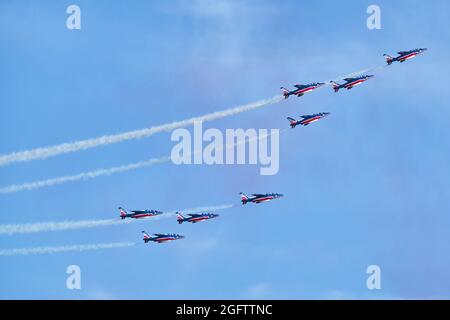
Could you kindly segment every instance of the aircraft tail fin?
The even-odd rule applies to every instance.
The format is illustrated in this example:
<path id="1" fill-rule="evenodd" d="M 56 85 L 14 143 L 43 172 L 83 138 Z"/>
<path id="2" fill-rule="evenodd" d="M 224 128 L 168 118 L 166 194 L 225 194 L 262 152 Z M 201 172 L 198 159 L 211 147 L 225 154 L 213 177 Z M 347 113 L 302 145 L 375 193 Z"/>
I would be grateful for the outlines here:
<path id="1" fill-rule="evenodd" d="M 127 214 L 126 210 L 121 207 L 117 208 L 119 209 L 121 219 L 125 219 L 125 218 Z"/>
<path id="2" fill-rule="evenodd" d="M 286 100 L 289 96 L 289 90 L 288 90 L 284 87 L 280 87 L 281 90 L 283 95 L 285 98 Z"/>
<path id="3" fill-rule="evenodd" d="M 338 92 L 340 88 L 340 84 L 334 81 L 331 81 L 329 82 L 333 84 L 333 90 L 336 92 Z"/>
<path id="4" fill-rule="evenodd" d="M 177 220 L 179 224 L 182 224 L 183 223 L 185 218 L 180 212 L 176 212 L 177 216 Z"/>
<path id="5" fill-rule="evenodd" d="M 287 117 L 288 121 L 289 120 L 291 128 L 295 128 L 297 124 L 297 122 L 294 118 L 290 117 Z"/>
<path id="6" fill-rule="evenodd" d="M 143 241 L 146 243 L 150 241 L 150 237 L 146 231 L 142 231 L 143 237 Z"/>
<path id="7" fill-rule="evenodd" d="M 246 204 L 248 200 L 248 196 L 247 196 L 243 193 L 242 192 L 240 193 L 241 201 L 243 204 Z"/>
<path id="8" fill-rule="evenodd" d="M 383 55 L 385 58 L 388 65 L 391 65 L 393 63 L 393 59 L 390 55 L 386 54 L 383 54 Z"/>

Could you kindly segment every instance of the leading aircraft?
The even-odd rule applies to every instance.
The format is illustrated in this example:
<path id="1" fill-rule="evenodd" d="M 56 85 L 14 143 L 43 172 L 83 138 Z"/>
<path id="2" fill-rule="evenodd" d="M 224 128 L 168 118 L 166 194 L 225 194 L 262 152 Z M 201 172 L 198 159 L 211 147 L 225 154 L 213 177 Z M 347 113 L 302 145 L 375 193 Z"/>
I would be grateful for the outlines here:
<path id="1" fill-rule="evenodd" d="M 297 125 L 301 125 L 306 126 L 323 118 L 329 115 L 331 113 L 327 112 L 323 112 L 325 113 L 321 113 L 310 115 L 302 115 L 301 117 L 302 119 L 301 120 L 297 120 L 291 117 L 287 117 L 288 121 L 289 120 L 291 128 L 295 128 Z"/>
<path id="2" fill-rule="evenodd" d="M 184 222 L 196 223 L 218 217 L 220 216 L 217 214 L 210 213 L 192 214 L 188 214 L 188 217 L 183 216 L 180 212 L 177 212 L 177 220 L 179 224 L 182 224 Z"/>
<path id="3" fill-rule="evenodd" d="M 283 197 L 283 194 L 274 193 L 262 194 L 253 194 L 250 197 L 241 192 L 240 195 L 242 204 L 244 205 L 248 202 L 257 203 L 257 204 L 263 202 L 270 201 L 278 198 Z"/>
<path id="4" fill-rule="evenodd" d="M 343 84 L 342 84 L 332 81 L 329 82 L 333 84 L 333 88 L 335 92 L 338 92 L 340 89 L 345 88 L 349 90 L 358 85 L 368 80 L 373 77 L 375 76 L 373 75 L 363 75 L 363 76 L 351 78 L 346 78 L 342 79 L 347 82 Z"/>
<path id="5" fill-rule="evenodd" d="M 121 219 L 129 218 L 133 218 L 137 219 L 142 218 L 159 215 L 163 213 L 162 211 L 154 210 L 132 210 L 131 213 L 129 213 L 124 209 L 121 207 L 119 207 L 120 215 Z"/>
<path id="6" fill-rule="evenodd" d="M 294 85 L 295 89 L 291 91 L 283 87 L 279 88 L 282 90 L 284 98 L 286 99 L 291 95 L 295 95 L 299 97 L 303 96 L 304 94 L 312 91 L 324 85 L 326 83 L 311 83 L 306 85 L 298 84 Z"/>
<path id="7" fill-rule="evenodd" d="M 177 234 L 153 234 L 153 236 L 150 236 L 146 231 L 142 231 L 143 235 L 143 240 L 146 244 L 147 243 L 150 241 L 156 242 L 159 243 L 181 239 L 182 239 L 185 237 Z"/>
<path id="8" fill-rule="evenodd" d="M 391 65 L 393 62 L 397 61 L 401 63 L 405 62 L 405 61 L 415 57 L 420 54 L 428 50 L 426 49 L 428 48 L 420 48 L 416 49 L 407 51 L 401 51 L 397 52 L 398 56 L 394 57 L 391 56 L 387 54 L 382 55 L 386 58 L 387 65 Z"/>

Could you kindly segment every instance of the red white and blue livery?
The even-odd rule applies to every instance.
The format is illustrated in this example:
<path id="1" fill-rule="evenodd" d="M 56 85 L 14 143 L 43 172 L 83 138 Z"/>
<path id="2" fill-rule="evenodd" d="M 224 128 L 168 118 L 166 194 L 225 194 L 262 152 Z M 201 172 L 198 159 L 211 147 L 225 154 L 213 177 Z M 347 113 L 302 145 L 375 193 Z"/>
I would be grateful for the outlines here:
<path id="1" fill-rule="evenodd" d="M 340 84 L 334 81 L 329 81 L 333 84 L 333 88 L 335 92 L 337 92 L 341 89 L 345 88 L 345 89 L 349 90 L 356 86 L 357 86 L 370 79 L 375 76 L 373 75 L 363 75 L 359 77 L 349 78 L 345 78 L 342 80 L 347 81 L 343 84 Z"/>
<path id="2" fill-rule="evenodd" d="M 291 90 L 291 91 L 283 87 L 279 88 L 282 90 L 284 98 L 286 99 L 290 96 L 293 95 L 297 95 L 295 96 L 300 97 L 307 93 L 308 93 L 324 85 L 326 83 L 311 83 L 306 85 L 298 84 L 297 84 L 293 86 L 297 89 Z"/>
<path id="3" fill-rule="evenodd" d="M 153 236 L 150 236 L 146 231 L 142 231 L 143 235 L 143 240 L 146 244 L 147 243 L 150 241 L 154 242 L 161 243 L 169 241 L 177 240 L 185 238 L 184 237 L 184 236 L 176 234 L 153 234 Z"/>
<path id="4" fill-rule="evenodd" d="M 310 115 L 302 115 L 301 117 L 302 119 L 301 120 L 297 120 L 291 117 L 287 117 L 288 121 L 289 120 L 291 128 L 295 128 L 297 125 L 301 125 L 306 126 L 323 118 L 329 115 L 331 113 L 327 112 L 323 112 L 325 113 L 321 113 Z"/>
<path id="5" fill-rule="evenodd" d="M 397 52 L 398 56 L 394 57 L 391 56 L 387 54 L 382 55 L 386 58 L 386 60 L 387 64 L 390 65 L 394 62 L 398 62 L 402 63 L 406 61 L 407 60 L 411 59 L 424 52 L 427 51 L 427 48 L 420 48 L 416 49 L 407 51 L 401 51 Z"/>
<path id="6" fill-rule="evenodd" d="M 219 217 L 219 214 L 207 213 L 191 214 L 187 214 L 187 217 L 183 216 L 180 212 L 177 212 L 177 220 L 180 225 L 184 222 L 196 223 L 208 220 L 214 218 Z"/>
<path id="7" fill-rule="evenodd" d="M 120 215 L 121 219 L 130 218 L 138 219 L 143 218 L 150 217 L 162 214 L 163 213 L 162 211 L 154 210 L 132 210 L 129 214 L 124 208 L 120 207 L 119 206 Z"/>
<path id="8" fill-rule="evenodd" d="M 283 194 L 274 193 L 260 194 L 253 194 L 250 196 L 248 196 L 241 192 L 240 195 L 241 201 L 244 206 L 247 202 L 257 203 L 256 204 L 273 200 L 278 198 L 283 197 Z"/>

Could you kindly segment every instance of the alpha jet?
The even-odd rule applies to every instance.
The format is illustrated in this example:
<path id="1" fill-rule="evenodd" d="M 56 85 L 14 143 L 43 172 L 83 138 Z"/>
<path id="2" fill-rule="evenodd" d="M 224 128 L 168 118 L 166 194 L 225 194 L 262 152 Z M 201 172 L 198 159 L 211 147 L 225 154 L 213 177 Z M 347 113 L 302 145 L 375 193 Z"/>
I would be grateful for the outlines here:
<path id="1" fill-rule="evenodd" d="M 143 235 L 143 240 L 146 244 L 147 243 L 150 241 L 160 243 L 181 239 L 182 239 L 185 237 L 177 234 L 153 234 L 153 236 L 150 236 L 146 231 L 142 231 Z"/>
<path id="2" fill-rule="evenodd" d="M 180 212 L 177 212 L 177 220 L 179 224 L 182 224 L 184 222 L 196 223 L 218 217 L 220 215 L 211 213 L 191 214 L 188 214 L 188 217 L 183 216 Z"/>
<path id="3" fill-rule="evenodd" d="M 162 211 L 154 210 L 132 210 L 131 213 L 129 213 L 124 209 L 121 207 L 119 207 L 120 215 L 121 219 L 130 218 L 134 218 L 136 219 L 148 217 L 159 215 L 163 213 Z"/>
<path id="4" fill-rule="evenodd" d="M 284 98 L 286 99 L 291 95 L 295 95 L 299 97 L 303 96 L 304 94 L 312 91 L 324 85 L 326 83 L 311 83 L 305 85 L 297 84 L 293 86 L 297 89 L 295 89 L 291 91 L 283 87 L 279 88 L 282 90 Z"/>
<path id="5" fill-rule="evenodd" d="M 391 55 L 385 54 L 383 55 L 386 59 L 387 64 L 390 65 L 394 62 L 398 61 L 398 62 L 402 63 L 408 60 L 413 58 L 427 50 L 427 48 L 420 48 L 416 49 L 407 51 L 401 51 L 397 52 L 398 56 L 394 57 L 390 56 Z"/>
<path id="6" fill-rule="evenodd" d="M 258 204 L 258 203 L 270 201 L 278 198 L 283 197 L 283 194 L 274 193 L 262 194 L 253 194 L 250 197 L 241 192 L 240 195 L 242 204 L 244 205 L 248 202 L 250 202 Z"/>
<path id="7" fill-rule="evenodd" d="M 286 118 L 289 120 L 291 128 L 295 128 L 297 125 L 301 125 L 306 126 L 323 118 L 329 115 L 331 113 L 327 112 L 323 112 L 325 113 L 321 113 L 310 115 L 302 115 L 301 117 L 302 119 L 301 120 L 297 120 L 293 118 L 289 117 Z"/>
<path id="8" fill-rule="evenodd" d="M 347 82 L 343 84 L 340 84 L 334 81 L 329 82 L 333 84 L 333 88 L 335 92 L 338 92 L 340 89 L 345 88 L 349 90 L 358 85 L 359 85 L 373 77 L 375 76 L 373 75 L 363 75 L 363 76 L 352 78 L 346 78 L 342 79 Z"/>

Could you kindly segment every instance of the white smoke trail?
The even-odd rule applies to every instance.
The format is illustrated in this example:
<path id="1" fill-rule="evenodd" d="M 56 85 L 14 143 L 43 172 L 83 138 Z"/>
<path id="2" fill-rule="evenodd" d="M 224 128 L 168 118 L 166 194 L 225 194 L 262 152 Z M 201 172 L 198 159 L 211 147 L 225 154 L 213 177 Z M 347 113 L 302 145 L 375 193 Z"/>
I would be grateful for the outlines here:
<path id="1" fill-rule="evenodd" d="M 72 230 L 98 227 L 132 223 L 136 222 L 154 220 L 158 220 L 162 218 L 169 218 L 174 216 L 177 211 L 193 213 L 209 211 L 216 211 L 228 209 L 235 205 L 230 204 L 224 204 L 226 205 L 209 206 L 199 207 L 181 210 L 168 211 L 163 214 L 156 216 L 143 219 L 128 219 L 124 220 L 116 219 L 90 220 L 51 222 L 43 222 L 20 224 L 6 224 L 0 225 L 0 235 L 8 235 L 21 234 L 45 232 L 60 231 Z"/>
<path id="2" fill-rule="evenodd" d="M 104 169 L 100 169 L 77 174 L 73 175 L 69 175 L 20 184 L 14 184 L 0 188 L 0 194 L 7 194 L 25 191 L 29 191 L 46 187 L 62 184 L 69 182 L 73 182 L 82 180 L 86 181 L 92 179 L 102 176 L 109 176 L 117 173 L 121 173 L 142 168 L 156 164 L 160 164 L 170 162 L 172 157 L 167 156 L 166 157 L 156 158 L 120 166 Z M 259 136 L 255 139 L 244 140 L 228 144 L 220 148 L 218 146 L 217 150 L 234 147 L 256 140 L 260 140 L 272 135 L 268 134 Z M 284 129 L 279 132 L 281 133 L 290 129 Z"/>
<path id="3" fill-rule="evenodd" d="M 161 125 L 127 132 L 113 135 L 109 135 L 96 138 L 67 143 L 46 147 L 12 153 L 0 156 L 0 167 L 15 162 L 22 162 L 51 157 L 61 154 L 74 152 L 87 149 L 121 142 L 133 139 L 137 139 L 150 136 L 156 133 L 166 131 L 170 131 L 177 128 L 184 127 L 202 121 L 211 121 L 234 115 L 259 108 L 282 101 L 283 97 L 278 95 L 269 99 L 262 100 L 252 103 L 216 112 L 201 116 Z"/>
<path id="4" fill-rule="evenodd" d="M 96 244 L 76 245 L 72 245 L 53 247 L 40 247 L 24 248 L 4 249 L 0 250 L 0 256 L 30 255 L 43 254 L 49 254 L 69 252 L 75 251 L 79 252 L 88 251 L 119 248 L 129 247 L 137 244 L 133 242 L 117 242 L 115 243 L 102 243 Z"/>
<path id="5" fill-rule="evenodd" d="M 172 159 L 169 157 L 163 157 L 159 158 L 155 158 L 126 165 L 119 166 L 106 169 L 100 169 L 96 170 L 73 175 L 69 175 L 48 179 L 42 180 L 21 184 L 15 184 L 8 186 L 0 188 L 0 194 L 5 194 L 18 192 L 28 190 L 32 190 L 61 184 L 71 182 L 82 180 L 87 180 L 96 178 L 102 176 L 106 176 L 138 169 L 156 164 L 160 164 L 163 163 L 168 162 Z"/>
<path id="6" fill-rule="evenodd" d="M 348 78 L 357 77 L 367 73 L 376 71 L 384 69 L 387 65 L 378 65 L 380 66 L 376 66 L 368 68 L 367 68 L 357 71 L 344 75 L 339 76 L 332 79 L 321 81 L 325 84 L 315 90 L 319 90 L 328 87 L 332 85 L 332 82 L 337 82 L 341 81 L 346 78 Z"/>
<path id="7" fill-rule="evenodd" d="M 34 233 L 50 231 L 56 231 L 73 230 L 77 229 L 98 227 L 103 226 L 107 226 L 126 223 L 130 222 L 132 220 L 127 220 L 123 221 L 111 219 L 105 219 L 103 220 L 87 220 L 73 221 L 51 222 L 44 222 L 21 224 L 8 224 L 0 225 L 0 234 L 5 234 L 10 235 L 17 234 L 30 233 Z"/>
<path id="8" fill-rule="evenodd" d="M 339 81 L 345 78 L 350 78 L 355 77 L 372 72 L 384 69 L 387 66 L 385 65 L 380 65 L 376 66 L 364 69 L 355 72 L 349 73 L 351 74 L 344 75 L 337 77 L 331 81 Z M 326 82 L 329 84 L 330 80 Z"/>

